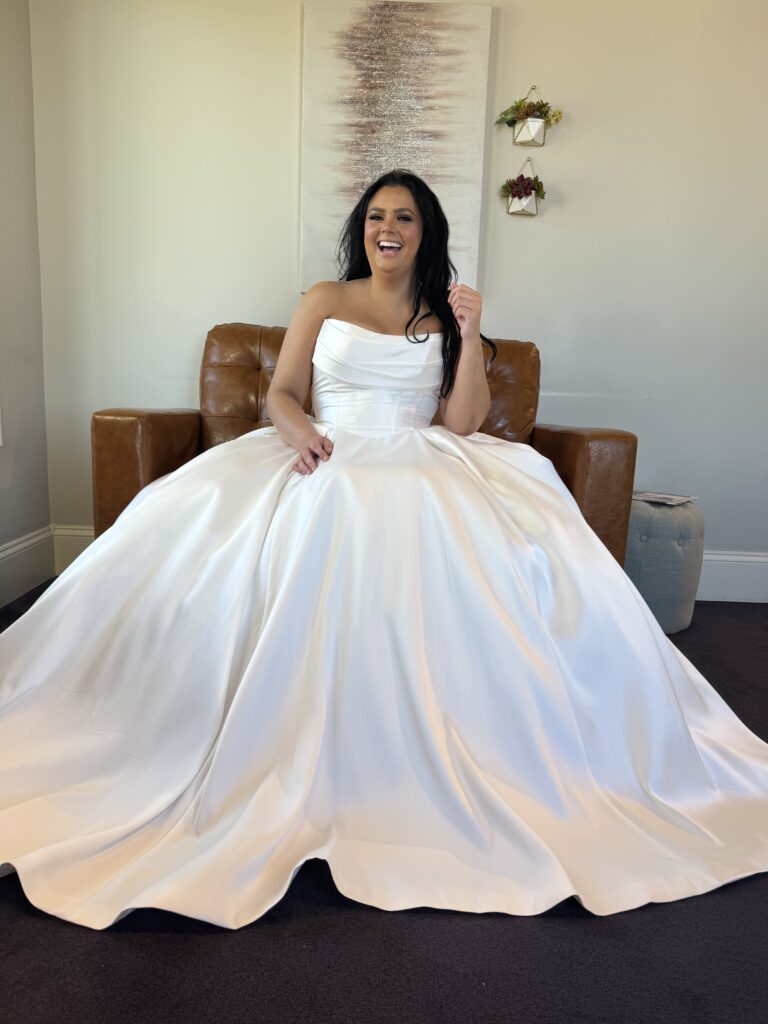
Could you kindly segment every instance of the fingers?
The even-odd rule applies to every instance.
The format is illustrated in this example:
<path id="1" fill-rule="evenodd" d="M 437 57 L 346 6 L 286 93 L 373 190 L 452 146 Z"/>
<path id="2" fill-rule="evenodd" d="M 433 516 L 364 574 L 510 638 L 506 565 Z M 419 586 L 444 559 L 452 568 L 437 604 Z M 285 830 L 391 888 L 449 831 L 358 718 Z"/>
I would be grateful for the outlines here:
<path id="1" fill-rule="evenodd" d="M 464 284 L 453 283 L 449 291 L 448 301 L 457 319 L 475 316 L 479 316 L 482 306 L 482 297 L 480 293 Z"/>
<path id="2" fill-rule="evenodd" d="M 315 470 L 321 461 L 328 461 L 333 451 L 333 442 L 327 436 L 315 435 L 299 452 L 299 456 L 290 469 L 303 475 L 309 475 Z"/>
<path id="3" fill-rule="evenodd" d="M 478 305 L 482 304 L 482 295 L 477 291 L 464 284 L 453 284 L 449 291 L 448 301 L 452 306 L 456 303 Z"/>

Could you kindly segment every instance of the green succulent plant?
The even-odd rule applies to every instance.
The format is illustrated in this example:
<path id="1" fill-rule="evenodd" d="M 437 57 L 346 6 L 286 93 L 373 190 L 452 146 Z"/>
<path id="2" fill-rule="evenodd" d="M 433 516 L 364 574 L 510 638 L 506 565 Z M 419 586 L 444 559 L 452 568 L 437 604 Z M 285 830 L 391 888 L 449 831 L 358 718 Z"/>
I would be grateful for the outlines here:
<path id="1" fill-rule="evenodd" d="M 530 118 L 535 118 L 544 120 L 548 128 L 562 119 L 564 113 L 558 109 L 552 109 L 551 104 L 541 100 L 531 100 L 525 97 L 516 101 L 498 116 L 496 123 L 504 123 L 511 127 L 518 122 Z"/>

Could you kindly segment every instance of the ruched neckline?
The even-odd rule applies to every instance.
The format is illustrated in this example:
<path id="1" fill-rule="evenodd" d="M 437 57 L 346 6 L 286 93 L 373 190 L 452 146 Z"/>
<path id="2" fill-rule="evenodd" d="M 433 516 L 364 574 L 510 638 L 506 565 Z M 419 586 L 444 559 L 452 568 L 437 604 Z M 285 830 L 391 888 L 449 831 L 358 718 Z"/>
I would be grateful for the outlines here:
<path id="1" fill-rule="evenodd" d="M 324 321 L 334 324 L 338 324 L 361 332 L 366 335 L 391 339 L 392 338 L 406 338 L 405 333 L 397 334 L 390 334 L 371 330 L 362 326 L 342 319 L 330 317 L 326 317 Z M 427 338 L 443 337 L 443 332 L 427 332 Z"/>
<path id="2" fill-rule="evenodd" d="M 375 332 L 336 318 L 326 318 L 321 326 L 313 353 L 312 406 L 317 420 L 351 430 L 384 434 L 400 429 L 425 427 L 429 425 L 438 407 L 439 389 L 443 374 L 441 335 L 431 334 L 419 343 L 412 343 L 404 336 Z"/>

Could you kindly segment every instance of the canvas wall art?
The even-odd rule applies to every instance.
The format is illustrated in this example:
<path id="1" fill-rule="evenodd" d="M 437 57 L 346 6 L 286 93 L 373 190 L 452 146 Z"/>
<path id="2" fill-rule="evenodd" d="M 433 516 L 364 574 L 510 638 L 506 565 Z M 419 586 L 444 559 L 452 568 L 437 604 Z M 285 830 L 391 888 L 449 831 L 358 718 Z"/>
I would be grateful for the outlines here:
<path id="1" fill-rule="evenodd" d="M 388 0 L 308 0 L 304 7 L 303 96 L 302 130 L 300 276 L 302 292 L 319 280 L 336 279 L 335 250 L 343 221 L 368 183 L 387 170 L 403 166 L 422 176 L 438 195 L 451 227 L 450 252 L 462 282 L 476 286 L 479 239 L 491 7 L 459 4 L 411 3 Z"/>

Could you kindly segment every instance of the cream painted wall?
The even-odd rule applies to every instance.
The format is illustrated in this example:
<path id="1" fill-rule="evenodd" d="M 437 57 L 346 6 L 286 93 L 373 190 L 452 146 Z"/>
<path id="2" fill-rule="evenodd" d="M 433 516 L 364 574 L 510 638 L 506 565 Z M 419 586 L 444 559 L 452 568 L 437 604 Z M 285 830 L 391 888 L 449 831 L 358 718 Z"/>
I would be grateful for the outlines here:
<path id="1" fill-rule="evenodd" d="M 0 410 L 3 445 L 0 449 L 0 605 L 53 575 L 53 546 L 49 523 L 39 261 L 37 228 L 30 36 L 27 0 L 5 0 L 0 7 L 0 137 L 2 141 L 0 204 Z"/>
<path id="2" fill-rule="evenodd" d="M 480 277 L 487 333 L 536 340 L 544 363 L 540 420 L 630 428 L 641 438 L 636 486 L 696 494 L 706 519 L 706 548 L 722 552 L 768 552 L 768 472 L 765 459 L 768 300 L 761 276 L 768 232 L 768 201 L 762 180 L 768 157 L 761 117 L 768 100 L 762 45 L 768 31 L 768 10 L 762 0 L 649 0 L 641 6 L 594 0 L 506 0 L 494 6 L 488 122 L 533 82 L 567 115 L 534 158 L 549 193 L 539 218 L 508 218 L 496 190 L 530 152 L 513 146 L 509 129 L 489 126 Z M 199 358 L 207 327 L 228 320 L 286 324 L 298 297 L 298 220 L 300 123 L 301 7 L 299 0 L 31 0 L 34 83 L 51 498 L 55 523 L 90 523 L 89 416 L 94 409 L 113 405 L 196 406 Z M 727 175 L 738 174 L 739 194 Z"/>
<path id="3" fill-rule="evenodd" d="M 230 320 L 283 323 L 297 298 L 301 20 L 299 4 L 227 0 L 213 5 L 205 0 L 31 0 L 46 371 L 53 520 L 58 524 L 92 524 L 89 433 L 91 411 L 109 406 L 198 407 L 199 366 L 205 334 L 211 325 Z"/>
<path id="4" fill-rule="evenodd" d="M 766 261 L 768 242 L 768 196 L 764 184 L 768 147 L 763 118 L 768 99 L 764 46 L 768 33 L 768 6 L 761 0 L 653 0 L 639 5 L 598 0 L 537 0 L 537 4 L 507 3 L 500 13 L 492 86 L 499 112 L 534 80 L 568 115 L 552 130 L 551 144 L 533 153 L 548 191 L 541 219 L 502 218 L 493 200 L 485 220 L 483 285 L 488 299 L 488 324 L 494 331 L 536 340 L 543 355 L 541 421 L 624 427 L 639 434 L 636 489 L 658 489 L 699 496 L 706 523 L 705 546 L 708 550 L 768 552 L 768 405 L 765 394 L 768 371 Z M 498 126 L 489 161 L 488 192 L 511 171 L 518 172 L 521 151 Z"/>

